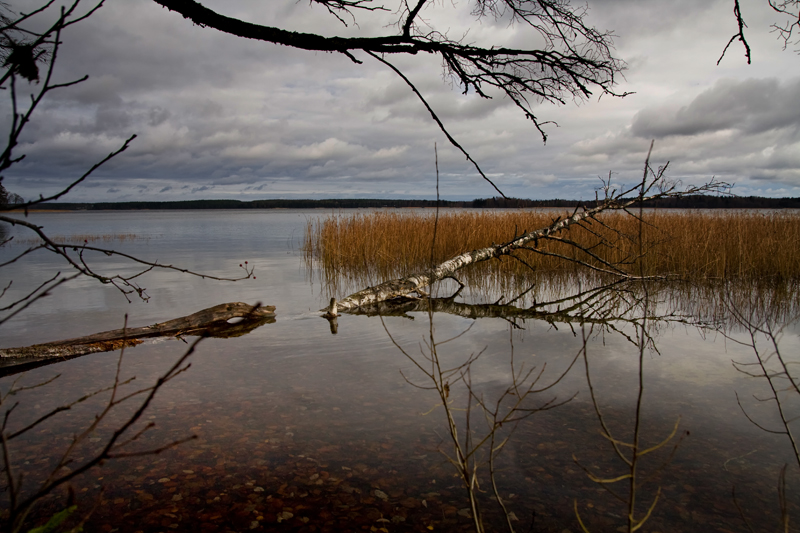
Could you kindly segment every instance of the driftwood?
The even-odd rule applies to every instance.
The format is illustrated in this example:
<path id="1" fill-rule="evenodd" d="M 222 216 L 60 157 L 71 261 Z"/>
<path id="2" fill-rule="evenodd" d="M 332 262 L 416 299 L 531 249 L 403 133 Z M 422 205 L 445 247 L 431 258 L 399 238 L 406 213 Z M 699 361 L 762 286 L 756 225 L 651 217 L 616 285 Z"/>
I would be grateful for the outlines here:
<path id="1" fill-rule="evenodd" d="M 28 361 L 57 360 L 93 353 L 110 351 L 141 344 L 145 338 L 195 336 L 228 337 L 241 336 L 264 324 L 275 322 L 275 306 L 256 306 L 239 302 L 222 304 L 179 318 L 143 327 L 119 329 L 76 338 L 24 347 L 0 349 L 0 364 L 14 365 Z M 231 324 L 227 321 L 236 318 L 241 319 Z M 0 370 L 0 374 L 9 374 Z"/>

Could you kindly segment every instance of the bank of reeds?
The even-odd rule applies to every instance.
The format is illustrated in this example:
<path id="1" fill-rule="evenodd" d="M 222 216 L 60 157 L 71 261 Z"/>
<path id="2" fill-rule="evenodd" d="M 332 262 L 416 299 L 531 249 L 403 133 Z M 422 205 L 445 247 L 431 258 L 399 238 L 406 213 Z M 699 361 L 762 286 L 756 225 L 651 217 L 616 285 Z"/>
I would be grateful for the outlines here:
<path id="1" fill-rule="evenodd" d="M 666 275 L 685 280 L 800 280 L 800 214 L 795 212 L 695 211 L 652 210 L 644 213 L 643 255 L 638 257 L 639 221 L 626 213 L 610 212 L 601 214 L 598 221 L 571 229 L 561 234 L 626 272 L 638 273 L 640 262 L 646 275 Z M 307 260 L 317 262 L 325 278 L 388 280 L 425 268 L 431 264 L 434 221 L 434 212 L 379 211 L 364 214 L 344 215 L 309 221 L 304 239 Z M 438 263 L 463 252 L 510 240 L 523 232 L 548 226 L 558 214 L 551 211 L 514 210 L 510 211 L 474 211 L 440 212 L 432 263 Z M 563 259 L 522 250 L 519 255 L 527 265 L 508 257 L 478 265 L 463 274 L 469 281 L 490 277 L 525 279 L 537 274 L 577 271 L 586 268 Z M 539 250 L 575 258 L 602 268 L 607 268 L 584 251 L 554 241 L 538 241 Z"/>

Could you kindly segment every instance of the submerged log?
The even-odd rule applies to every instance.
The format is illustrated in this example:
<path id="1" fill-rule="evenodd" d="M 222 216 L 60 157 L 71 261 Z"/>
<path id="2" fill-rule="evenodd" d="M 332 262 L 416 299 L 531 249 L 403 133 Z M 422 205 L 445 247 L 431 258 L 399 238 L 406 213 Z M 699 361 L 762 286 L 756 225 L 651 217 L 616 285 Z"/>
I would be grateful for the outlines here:
<path id="1" fill-rule="evenodd" d="M 0 362 L 7 364 L 15 364 L 25 360 L 60 359 L 93 353 L 116 350 L 129 346 L 141 344 L 145 338 L 195 336 L 228 337 L 241 336 L 264 324 L 275 322 L 275 306 L 256 306 L 239 302 L 218 305 L 183 317 L 143 327 L 118 329 L 82 337 L 24 347 L 0 349 Z M 241 319 L 233 323 L 227 321 L 237 318 Z"/>

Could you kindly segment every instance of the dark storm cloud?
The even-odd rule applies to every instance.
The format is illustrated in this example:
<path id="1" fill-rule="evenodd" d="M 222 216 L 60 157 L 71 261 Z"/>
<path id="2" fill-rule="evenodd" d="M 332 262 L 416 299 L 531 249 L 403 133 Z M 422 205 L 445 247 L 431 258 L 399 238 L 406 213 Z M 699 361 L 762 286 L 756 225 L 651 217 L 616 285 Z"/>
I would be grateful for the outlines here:
<path id="1" fill-rule="evenodd" d="M 147 0 L 114 0 L 84 23 L 65 32 L 57 72 L 59 82 L 90 74 L 86 83 L 51 93 L 29 127 L 19 149 L 29 157 L 8 173 L 7 180 L 26 198 L 75 178 L 134 134 L 139 135 L 127 151 L 94 173 L 85 185 L 69 194 L 73 200 L 140 199 L 182 199 L 189 190 L 199 197 L 426 195 L 435 194 L 434 142 L 438 147 L 442 193 L 478 197 L 496 194 L 446 140 L 407 85 L 385 67 L 360 54 L 361 66 L 340 55 L 308 52 L 238 38 L 195 25 Z M 548 197 L 592 196 L 599 176 L 611 171 L 638 176 L 650 136 L 658 136 L 657 157 L 679 161 L 683 173 L 699 178 L 724 172 L 739 181 L 751 175 L 782 183 L 800 182 L 791 114 L 796 112 L 788 97 L 798 83 L 770 85 L 765 80 L 793 70 L 753 65 L 744 74 L 732 67 L 723 72 L 734 80 L 759 76 L 765 79 L 716 85 L 715 56 L 730 36 L 728 23 L 734 23 L 729 0 L 648 3 L 635 0 L 590 0 L 590 19 L 601 29 L 617 29 L 618 54 L 632 66 L 620 89 L 638 92 L 623 100 L 608 98 L 563 106 L 533 104 L 537 117 L 560 124 L 547 126 L 550 137 L 546 147 L 532 125 L 503 97 L 486 100 L 466 95 L 443 79 L 440 59 L 425 54 L 393 58 L 434 107 L 450 131 L 509 195 Z M 369 13 L 383 19 L 345 28 L 323 10 L 290 0 L 252 3 L 208 0 L 209 7 L 247 20 L 326 35 L 385 34 L 393 14 Z M 469 29 L 469 40 L 528 46 L 532 37 L 525 28 L 451 15 L 465 5 L 444 2 L 424 14 L 428 21 L 442 15 L 453 36 Z M 675 94 L 687 94 L 676 107 L 666 108 L 657 104 L 675 100 Z M 775 101 L 759 109 L 759 89 Z M 728 97 L 734 104 L 714 107 L 718 97 Z"/>
<path id="2" fill-rule="evenodd" d="M 776 79 L 751 79 L 743 81 L 721 80 L 711 88 L 697 96 L 689 105 L 681 107 L 677 111 L 655 108 L 646 109 L 638 113 L 633 119 L 631 130 L 634 135 L 643 138 L 660 138 L 673 135 L 688 136 L 733 129 L 748 134 L 755 134 L 775 129 L 800 127 L 800 106 L 797 99 L 800 94 L 800 80 L 782 83 Z"/>

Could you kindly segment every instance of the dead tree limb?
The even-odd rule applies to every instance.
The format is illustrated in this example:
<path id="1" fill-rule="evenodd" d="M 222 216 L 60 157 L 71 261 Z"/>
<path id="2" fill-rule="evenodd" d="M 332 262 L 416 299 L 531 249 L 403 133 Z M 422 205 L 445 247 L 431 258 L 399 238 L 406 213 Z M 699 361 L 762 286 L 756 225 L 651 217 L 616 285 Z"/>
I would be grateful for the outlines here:
<path id="1" fill-rule="evenodd" d="M 613 88 L 626 65 L 614 55 L 613 33 L 596 29 L 588 22 L 588 8 L 563 1 L 541 0 L 481 0 L 471 13 L 477 24 L 485 17 L 491 17 L 503 24 L 516 23 L 530 32 L 529 44 L 540 43 L 539 47 L 510 48 L 498 45 L 482 45 L 448 37 L 448 30 L 431 27 L 432 21 L 421 20 L 424 9 L 435 4 L 430 0 L 418 0 L 412 9 L 407 2 L 398 2 L 396 32 L 376 36 L 371 30 L 353 38 L 300 32 L 229 17 L 194 0 L 153 0 L 158 4 L 200 26 L 243 38 L 310 51 L 342 54 L 355 63 L 362 63 L 355 54 L 364 52 L 379 60 L 384 56 L 432 54 L 441 59 L 447 77 L 458 83 L 464 92 L 489 99 L 495 90 L 509 99 L 535 126 L 546 141 L 542 125 L 547 124 L 533 113 L 535 104 L 542 101 L 564 104 L 570 99 L 588 99 L 594 92 L 624 97 Z M 361 3 L 329 0 L 314 0 L 319 4 L 353 15 L 352 8 L 366 8 Z"/>
<path id="2" fill-rule="evenodd" d="M 35 358 L 62 358 L 120 349 L 127 346 L 134 346 L 142 343 L 144 338 L 163 337 L 201 336 L 225 337 L 240 336 L 263 324 L 275 322 L 275 307 L 254 305 L 238 302 L 217 305 L 183 317 L 143 327 L 118 329 L 82 337 L 18 348 L 0 349 L 0 361 L 14 361 Z M 242 319 L 232 324 L 227 321 L 236 318 Z"/>

